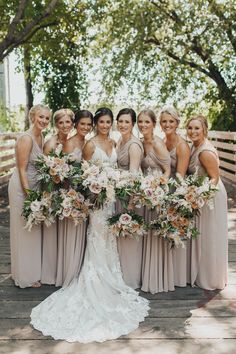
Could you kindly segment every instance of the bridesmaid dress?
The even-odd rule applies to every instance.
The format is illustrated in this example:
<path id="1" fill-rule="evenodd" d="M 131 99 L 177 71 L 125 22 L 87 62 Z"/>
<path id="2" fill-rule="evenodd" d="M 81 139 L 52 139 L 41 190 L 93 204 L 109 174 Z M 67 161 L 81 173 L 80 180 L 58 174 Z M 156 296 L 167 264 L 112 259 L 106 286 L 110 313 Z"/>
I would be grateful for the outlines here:
<path id="1" fill-rule="evenodd" d="M 41 280 L 41 262 L 42 252 L 41 254 L 42 238 L 41 225 L 35 226 L 29 231 L 24 228 L 25 224 L 25 220 L 22 216 L 22 209 L 25 196 L 20 180 L 19 171 L 17 167 L 16 167 L 11 177 L 8 188 L 10 208 L 10 236 L 11 258 L 11 269 L 12 277 L 16 285 L 23 288 L 32 286 L 34 283 Z M 29 184 L 29 188 L 35 190 L 39 189 L 39 182 L 37 179 L 37 171 L 34 165 L 36 159 L 43 153 L 41 149 L 34 139 L 31 131 L 21 134 L 21 137 L 26 135 L 31 137 L 32 141 L 32 149 L 30 154 L 26 172 L 27 174 Z"/>
<path id="2" fill-rule="evenodd" d="M 172 250 L 172 254 L 174 277 L 174 284 L 175 286 L 184 287 L 187 285 L 187 243 L 185 248 L 181 247 L 175 248 Z M 175 179 L 177 163 L 176 147 L 170 151 L 171 165 L 171 177 Z"/>
<path id="3" fill-rule="evenodd" d="M 154 235 L 153 231 L 150 230 L 144 240 L 142 274 L 142 285 L 141 290 L 154 294 L 160 292 L 174 291 L 174 276 L 173 272 L 172 249 L 167 241 Z M 145 173 L 156 170 L 162 172 L 162 166 L 168 164 L 170 160 L 163 160 L 159 159 L 155 152 L 151 150 L 147 154 L 142 161 L 142 168 Z M 156 212 L 145 208 L 145 218 L 147 222 L 154 220 L 159 217 Z"/>
<path id="4" fill-rule="evenodd" d="M 189 282 L 193 285 L 195 284 L 200 287 L 207 290 L 222 289 L 224 288 L 227 282 L 228 248 L 227 206 L 227 197 L 226 190 L 220 178 L 217 186 L 219 190 L 217 191 L 213 201 L 214 208 L 210 208 L 207 204 L 202 208 L 199 216 L 196 217 L 196 225 L 201 233 L 196 240 L 192 240 L 190 243 L 188 258 L 188 273 Z M 207 174 L 199 159 L 199 154 L 205 151 L 210 151 L 216 154 L 218 158 L 217 152 L 210 142 L 206 139 L 203 144 L 196 148 L 192 147 L 189 169 L 191 175 L 197 171 L 198 175 L 202 175 L 206 176 Z"/>
<path id="5" fill-rule="evenodd" d="M 58 246 L 58 225 L 59 223 L 57 219 L 55 222 L 48 227 L 44 224 L 43 223 L 42 230 L 42 270 L 41 283 L 44 284 L 49 284 L 51 285 L 56 283 L 57 266 Z"/>
<path id="6" fill-rule="evenodd" d="M 140 288 L 141 284 L 142 255 L 143 243 L 143 239 L 137 240 L 127 236 L 125 237 L 119 237 L 117 241 L 120 260 L 123 277 L 125 283 L 134 289 Z M 125 170 L 129 170 L 130 161 L 129 160 L 129 150 L 132 144 L 136 144 L 140 147 L 143 156 L 143 147 L 141 141 L 134 136 L 132 136 L 130 140 L 125 144 L 117 149 L 117 162 L 119 168 Z M 117 200 L 116 208 L 118 213 L 122 211 L 121 203 Z M 144 210 L 139 209 L 134 210 L 139 214 Z"/>
<path id="7" fill-rule="evenodd" d="M 83 222 L 83 223 L 76 226 L 72 220 L 68 218 L 63 219 L 65 220 L 59 221 L 58 234 L 58 253 L 56 281 L 56 286 L 61 286 L 65 287 L 69 285 L 74 278 L 78 276 L 82 265 L 84 255 L 85 247 L 85 238 L 87 226 L 87 222 Z M 77 161 L 81 160 L 82 151 L 77 147 L 72 153 Z"/>

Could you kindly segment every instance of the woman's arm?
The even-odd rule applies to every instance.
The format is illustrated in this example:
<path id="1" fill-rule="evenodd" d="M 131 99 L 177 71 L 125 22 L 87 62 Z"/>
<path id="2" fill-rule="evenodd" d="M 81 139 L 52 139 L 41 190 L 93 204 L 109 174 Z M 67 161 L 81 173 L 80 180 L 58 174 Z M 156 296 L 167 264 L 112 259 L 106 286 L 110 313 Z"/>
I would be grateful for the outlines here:
<path id="1" fill-rule="evenodd" d="M 87 160 L 88 162 L 91 159 L 95 150 L 95 148 L 94 144 L 90 139 L 85 145 L 82 151 L 82 155 L 83 159 Z"/>
<path id="2" fill-rule="evenodd" d="M 163 171 L 163 176 L 166 180 L 167 181 L 170 175 L 171 170 L 170 165 L 170 155 L 164 143 L 161 139 L 156 139 L 153 145 L 153 148 L 155 153 L 161 161 L 163 161 L 162 165 Z"/>
<path id="3" fill-rule="evenodd" d="M 140 166 L 140 164 L 142 156 L 142 151 L 139 145 L 135 143 L 132 143 L 129 149 L 129 168 L 130 172 L 136 172 L 139 170 Z"/>
<path id="4" fill-rule="evenodd" d="M 56 144 L 54 144 L 53 137 L 50 138 L 50 139 L 46 141 L 43 147 L 43 151 L 44 155 L 49 155 L 50 152 L 55 148 Z"/>
<path id="5" fill-rule="evenodd" d="M 63 151 L 64 153 L 68 153 L 68 154 L 73 152 L 74 148 L 74 146 L 73 141 L 69 139 L 70 140 L 67 140 L 63 147 Z"/>
<path id="6" fill-rule="evenodd" d="M 176 149 L 177 160 L 176 173 L 178 173 L 183 177 L 184 177 L 187 171 L 189 165 L 190 157 L 190 149 L 187 143 L 186 142 L 183 142 L 179 143 Z"/>
<path id="7" fill-rule="evenodd" d="M 207 150 L 205 150 L 199 154 L 199 160 L 202 165 L 205 169 L 207 173 L 210 178 L 212 183 L 215 185 L 218 183 L 220 174 L 219 171 L 218 161 L 216 156 L 214 152 Z"/>
<path id="8" fill-rule="evenodd" d="M 27 194 L 27 189 L 29 189 L 29 184 L 27 174 L 27 167 L 29 160 L 30 155 L 32 148 L 33 143 L 31 137 L 27 135 L 23 135 L 25 136 L 20 137 L 17 143 L 16 148 L 16 158 L 18 170 L 19 172 L 20 180 L 22 187 L 23 191 Z"/>

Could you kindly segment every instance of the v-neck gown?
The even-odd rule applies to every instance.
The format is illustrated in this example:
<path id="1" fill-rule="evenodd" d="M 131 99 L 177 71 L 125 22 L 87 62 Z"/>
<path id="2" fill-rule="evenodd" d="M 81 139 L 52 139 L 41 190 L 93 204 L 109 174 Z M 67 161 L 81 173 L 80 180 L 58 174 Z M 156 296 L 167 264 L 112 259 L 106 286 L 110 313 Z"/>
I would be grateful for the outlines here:
<path id="1" fill-rule="evenodd" d="M 200 214 L 196 218 L 196 225 L 201 233 L 196 239 L 191 241 L 188 250 L 188 273 L 189 282 L 193 285 L 195 284 L 204 289 L 211 290 L 224 288 L 227 282 L 228 250 L 228 238 L 227 215 L 227 197 L 226 190 L 220 178 L 217 186 L 219 190 L 217 191 L 213 200 L 213 208 L 206 204 L 201 210 Z M 209 151 L 217 155 L 217 151 L 207 139 L 200 147 L 196 148 L 192 147 L 189 169 L 189 173 L 193 173 L 197 172 L 198 175 L 206 176 L 207 174 L 199 159 L 199 155 L 204 151 Z"/>
<path id="2" fill-rule="evenodd" d="M 117 240 L 121 266 L 122 271 L 124 280 L 127 285 L 135 289 L 140 288 L 141 284 L 142 255 L 143 243 L 143 237 L 137 240 L 128 236 L 124 237 L 121 237 Z M 135 144 L 139 147 L 143 156 L 143 148 L 142 144 L 140 140 L 133 136 L 129 141 L 120 148 L 117 149 L 117 163 L 119 168 L 125 170 L 129 170 L 130 161 L 129 160 L 129 150 L 132 145 Z M 118 213 L 122 211 L 121 203 L 117 200 L 116 209 Z M 140 214 L 144 210 L 136 209 L 135 211 Z M 141 164 L 142 155 L 139 163 Z"/>
<path id="3" fill-rule="evenodd" d="M 167 241 L 154 235 L 154 231 L 150 230 L 144 240 L 143 258 L 142 275 L 142 285 L 141 289 L 146 292 L 150 292 L 153 294 L 160 292 L 175 291 L 174 282 L 172 251 Z M 144 173 L 151 173 L 151 171 L 159 171 L 162 175 L 163 166 L 170 163 L 169 159 L 163 160 L 158 157 L 152 149 L 147 154 L 142 161 L 142 168 Z M 145 218 L 147 222 L 149 222 L 159 217 L 156 211 L 149 210 L 145 207 Z"/>
<path id="4" fill-rule="evenodd" d="M 107 222 L 107 218 L 113 213 L 113 205 L 108 205 L 99 210 L 91 212 L 87 236 L 87 245 L 83 265 L 79 276 L 68 287 L 60 289 L 47 298 L 31 311 L 31 324 L 45 335 L 50 335 L 55 339 L 63 339 L 69 342 L 73 342 L 78 341 L 84 343 L 95 341 L 102 342 L 106 340 L 117 338 L 130 332 L 137 328 L 148 312 L 149 306 L 147 300 L 139 296 L 139 294 L 125 284 L 123 280 L 118 255 L 116 237 L 108 231 Z M 114 148 L 110 157 L 100 148 L 96 147 L 91 161 L 95 161 L 99 160 L 112 165 L 116 164 L 117 159 L 115 150 Z"/>
<path id="5" fill-rule="evenodd" d="M 41 279 L 42 238 L 41 225 L 35 226 L 32 227 L 31 231 L 26 230 L 24 227 L 26 223 L 22 215 L 22 211 L 25 195 L 21 185 L 18 167 L 16 167 L 10 179 L 8 188 L 10 208 L 10 235 L 11 257 L 11 269 L 12 277 L 16 285 L 22 288 L 29 287 Z M 30 189 L 35 190 L 39 189 L 40 185 L 37 178 L 38 174 L 35 165 L 36 159 L 42 154 L 42 150 L 36 142 L 31 132 L 21 133 L 21 137 L 25 135 L 30 136 L 32 140 L 32 147 L 26 171 Z"/>

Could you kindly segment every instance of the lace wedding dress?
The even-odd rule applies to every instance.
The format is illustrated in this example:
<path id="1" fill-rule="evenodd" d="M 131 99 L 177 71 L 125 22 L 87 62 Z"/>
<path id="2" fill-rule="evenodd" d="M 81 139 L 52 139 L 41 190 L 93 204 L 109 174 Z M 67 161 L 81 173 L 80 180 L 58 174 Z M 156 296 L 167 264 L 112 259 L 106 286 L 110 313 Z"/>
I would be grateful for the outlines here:
<path id="1" fill-rule="evenodd" d="M 145 298 L 140 297 L 138 293 L 124 283 L 122 276 L 117 248 L 117 242 L 115 236 L 108 232 L 106 221 L 108 217 L 112 214 L 112 205 L 104 207 L 102 210 L 91 212 L 89 222 L 85 255 L 83 266 L 78 278 L 73 281 L 67 288 L 62 288 L 51 295 L 31 311 L 31 324 L 45 335 L 49 335 L 56 339 L 63 339 L 69 342 L 76 342 L 86 343 L 94 341 L 101 342 L 107 340 L 117 338 L 122 335 L 125 335 L 134 330 L 139 326 L 139 322 L 143 321 L 148 312 L 149 308 L 148 302 Z M 101 160 L 106 163 L 116 164 L 116 153 L 114 148 L 110 157 L 100 148 L 96 147 L 92 160 Z"/>

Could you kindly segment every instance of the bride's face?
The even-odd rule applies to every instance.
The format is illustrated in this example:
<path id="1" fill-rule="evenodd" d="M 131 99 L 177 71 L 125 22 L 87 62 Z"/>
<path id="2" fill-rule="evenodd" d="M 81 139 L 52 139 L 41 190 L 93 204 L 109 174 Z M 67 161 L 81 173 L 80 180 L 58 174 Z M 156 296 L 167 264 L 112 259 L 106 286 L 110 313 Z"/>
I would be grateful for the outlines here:
<path id="1" fill-rule="evenodd" d="M 100 117 L 99 116 L 96 127 L 97 130 L 97 134 L 108 135 L 112 126 L 112 120 L 110 116 L 109 115 L 105 115 Z"/>

